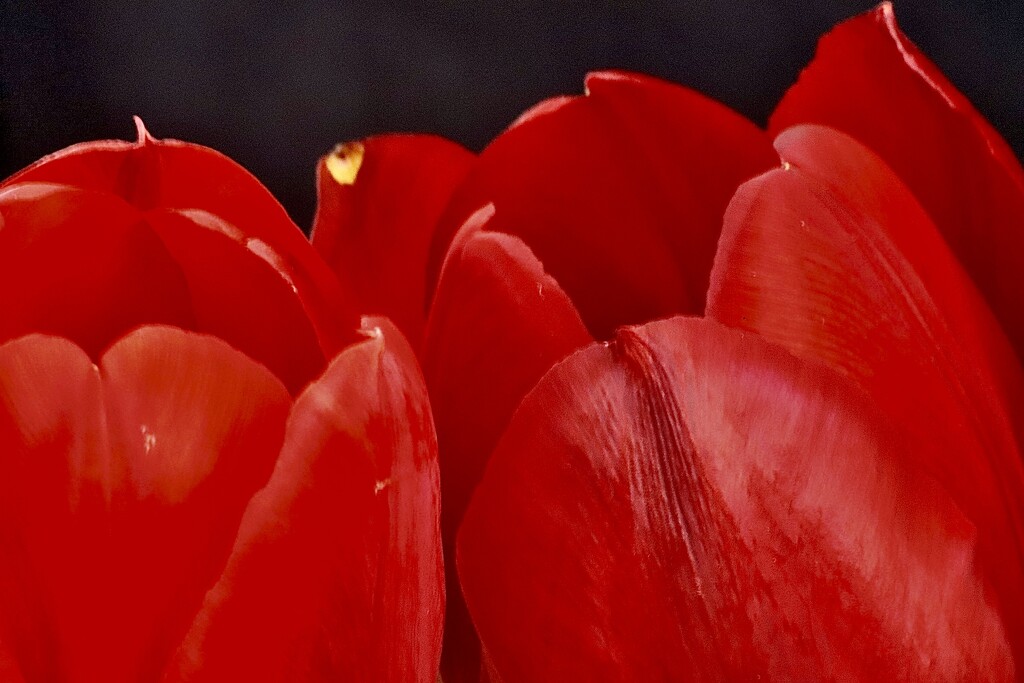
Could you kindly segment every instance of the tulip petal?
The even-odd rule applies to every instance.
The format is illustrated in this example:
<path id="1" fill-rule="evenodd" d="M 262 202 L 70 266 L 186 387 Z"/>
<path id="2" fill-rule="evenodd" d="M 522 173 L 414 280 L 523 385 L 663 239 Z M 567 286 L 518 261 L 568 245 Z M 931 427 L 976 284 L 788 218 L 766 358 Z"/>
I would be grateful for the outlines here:
<path id="1" fill-rule="evenodd" d="M 920 205 L 882 160 L 851 138 L 826 127 L 804 126 L 786 132 L 776 141 L 786 165 L 741 186 L 728 210 L 708 299 L 708 315 L 728 325 L 753 331 L 805 358 L 822 362 L 853 380 L 921 445 L 903 454 L 942 485 L 978 531 L 978 565 L 992 584 L 999 609 L 1008 624 L 1016 656 L 1024 655 L 1024 473 L 1019 447 L 1020 419 L 1014 412 L 1024 396 L 1022 373 L 1001 330 Z"/>
<path id="2" fill-rule="evenodd" d="M 355 293 L 362 311 L 389 316 L 417 349 L 421 343 L 425 321 L 425 285 L 428 248 L 438 220 L 454 190 L 472 164 L 476 156 L 459 145 L 432 135 L 383 135 L 339 146 L 318 165 L 318 204 L 311 242 L 337 275 Z"/>
<path id="3" fill-rule="evenodd" d="M 595 337 L 608 338 L 616 326 L 682 312 L 701 312 L 724 208 L 737 184 L 776 163 L 764 132 L 730 110 L 691 91 L 650 77 L 614 72 L 592 74 L 586 79 L 587 95 L 542 103 L 526 114 L 485 149 L 440 221 L 432 249 L 429 281 L 436 283 L 444 255 L 453 236 L 471 214 L 490 203 L 497 208 L 490 229 L 520 237 L 567 292 Z"/>
<path id="4" fill-rule="evenodd" d="M 36 335 L 19 338 L 0 347 L 0 576 L 0 636 L 10 645 L 27 680 L 136 682 L 158 678 L 228 556 L 246 502 L 268 479 L 283 438 L 289 398 L 283 386 L 267 371 L 221 341 L 171 328 L 145 327 L 112 345 L 97 368 L 83 351 L 67 340 Z"/>
<path id="5" fill-rule="evenodd" d="M 150 211 L 146 220 L 168 248 L 187 279 L 197 330 L 220 337 L 255 360 L 265 364 L 295 395 L 327 365 L 316 334 L 294 286 L 269 262 L 246 246 L 244 238 L 232 234 L 232 229 L 209 214 Z"/>
<path id="6" fill-rule="evenodd" d="M 251 236 L 272 244 L 277 250 L 289 255 L 303 251 L 305 239 L 278 202 L 255 177 L 234 161 L 212 149 L 176 140 L 157 140 L 148 133 L 137 117 L 138 139 L 134 142 L 115 140 L 88 142 L 74 145 L 47 156 L 4 181 L 3 185 L 24 182 L 40 182 L 71 185 L 88 190 L 116 195 L 142 211 L 158 208 L 183 209 L 200 209 L 221 217 L 224 221 L 251 229 Z"/>
<path id="7" fill-rule="evenodd" d="M 355 304 L 339 286 L 329 269 L 315 254 L 304 236 L 277 201 L 255 177 L 229 158 L 211 149 L 175 140 L 155 140 L 137 118 L 138 138 L 137 142 L 105 141 L 82 143 L 49 155 L 3 182 L 1 188 L 17 183 L 35 182 L 68 185 L 102 194 L 112 194 L 143 212 L 159 209 L 204 212 L 243 231 L 248 240 L 264 243 L 279 256 L 277 267 L 294 283 L 316 329 L 327 356 L 332 357 L 355 338 L 358 321 Z"/>
<path id="8" fill-rule="evenodd" d="M 998 616 L 986 601 L 984 581 L 974 573 L 972 529 L 941 488 L 902 454 L 917 444 L 884 422 L 868 400 L 822 366 L 805 363 L 755 336 L 724 328 L 710 320 L 676 318 L 622 331 L 610 345 L 591 345 L 555 367 L 524 400 L 497 448 L 468 511 L 458 540 L 458 567 L 470 610 L 491 661 L 503 681 L 817 680 L 1011 680 L 1014 666 Z"/>
<path id="9" fill-rule="evenodd" d="M 368 319 L 364 325 L 370 338 L 345 350 L 297 400 L 290 416 L 284 449 L 268 486 L 255 496 L 246 512 L 227 568 L 207 599 L 165 680 L 198 681 L 374 681 L 407 680 L 434 683 L 440 653 L 443 601 L 436 441 L 425 387 L 412 352 L 395 327 L 385 320 Z"/>
<path id="10" fill-rule="evenodd" d="M 926 57 L 899 31 L 891 5 L 886 1 L 873 10 L 840 25 L 820 41 L 816 57 L 781 102 L 772 117 L 770 129 L 775 134 L 797 123 L 822 123 L 850 134 L 882 157 L 916 195 L 983 294 L 1012 341 L 1019 356 L 1024 357 L 1024 307 L 1020 306 L 1019 276 L 1024 266 L 1024 171 L 1002 138 Z"/>
<path id="11" fill-rule="evenodd" d="M 449 253 L 428 322 L 424 362 L 437 427 L 442 469 L 443 529 L 447 562 L 453 567 L 455 535 L 467 505 L 495 445 L 523 396 L 555 362 L 592 340 L 571 301 L 521 240 L 509 235 L 481 230 L 485 223 L 470 223 L 470 235 L 461 234 L 458 249 Z M 449 683 L 480 679 L 479 644 L 464 605 L 454 570 L 448 573 L 443 679 Z"/>
<path id="12" fill-rule="evenodd" d="M 0 640 L 0 679 L 8 683 L 25 683 L 19 667 L 15 658 Z"/>
<path id="13" fill-rule="evenodd" d="M 185 327 L 193 327 L 194 319 L 185 279 L 164 245 L 145 225 L 139 212 L 115 197 L 61 185 L 28 183 L 5 186 L 0 193 L 0 343 L 33 332 L 67 336 L 97 359 L 109 344 L 139 324 L 162 323 Z"/>

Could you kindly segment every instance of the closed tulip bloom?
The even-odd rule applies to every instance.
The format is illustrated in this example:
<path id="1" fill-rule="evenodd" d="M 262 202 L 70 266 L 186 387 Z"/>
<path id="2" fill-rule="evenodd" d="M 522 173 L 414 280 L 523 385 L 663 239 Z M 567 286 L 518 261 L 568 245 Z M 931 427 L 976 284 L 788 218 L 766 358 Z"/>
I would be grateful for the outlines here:
<path id="1" fill-rule="evenodd" d="M 0 184 L 0 678 L 14 682 L 266 681 L 413 680 L 434 683 L 439 658 L 443 605 L 436 440 L 424 382 L 407 341 L 387 318 L 358 318 L 353 301 L 270 194 L 240 166 L 206 147 L 152 139 L 139 122 L 138 142 L 87 142 L 45 158 Z"/>

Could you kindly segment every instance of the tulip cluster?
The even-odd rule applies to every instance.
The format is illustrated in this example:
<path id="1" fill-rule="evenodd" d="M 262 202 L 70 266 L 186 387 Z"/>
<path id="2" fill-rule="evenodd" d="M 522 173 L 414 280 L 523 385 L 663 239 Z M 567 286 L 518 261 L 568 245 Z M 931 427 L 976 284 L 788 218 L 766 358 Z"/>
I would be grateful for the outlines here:
<path id="1" fill-rule="evenodd" d="M 1024 303 L 1024 170 L 998 134 L 898 29 L 889 4 L 834 28 L 764 129 L 687 88 L 637 74 L 604 71 L 586 77 L 586 95 L 546 100 L 525 113 L 478 155 L 433 135 L 384 135 L 338 146 L 318 167 L 319 206 L 309 241 L 261 184 L 233 161 L 201 146 L 152 138 L 139 121 L 137 142 L 86 142 L 46 157 L 0 184 L 0 682 L 349 681 L 489 682 L 576 681 L 1024 681 Z"/>

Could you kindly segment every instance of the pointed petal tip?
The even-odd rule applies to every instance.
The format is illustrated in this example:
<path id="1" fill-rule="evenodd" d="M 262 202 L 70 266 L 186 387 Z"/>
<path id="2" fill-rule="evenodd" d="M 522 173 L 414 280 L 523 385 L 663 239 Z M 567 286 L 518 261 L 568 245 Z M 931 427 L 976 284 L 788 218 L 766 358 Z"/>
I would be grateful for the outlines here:
<path id="1" fill-rule="evenodd" d="M 827 124 L 850 135 L 879 155 L 907 186 L 928 213 L 999 319 L 1020 357 L 1024 357 L 1024 311 L 1018 304 L 1018 275 L 1024 262 L 1019 218 L 1024 212 L 1024 172 L 1010 147 L 948 78 L 899 28 L 892 3 L 886 2 L 837 26 L 819 41 L 815 56 L 769 117 L 769 132 L 773 134 L 802 122 Z"/>
<path id="2" fill-rule="evenodd" d="M 594 86 L 605 83 L 616 82 L 628 82 L 641 83 L 647 80 L 658 80 L 649 76 L 636 72 L 620 69 L 604 69 L 600 70 L 588 72 L 584 78 L 584 90 L 586 94 L 590 94 Z"/>
<path id="3" fill-rule="evenodd" d="M 136 145 L 140 147 L 146 144 L 146 143 L 155 142 L 156 140 L 148 131 L 140 115 L 133 115 L 133 119 L 136 129 L 137 136 Z"/>

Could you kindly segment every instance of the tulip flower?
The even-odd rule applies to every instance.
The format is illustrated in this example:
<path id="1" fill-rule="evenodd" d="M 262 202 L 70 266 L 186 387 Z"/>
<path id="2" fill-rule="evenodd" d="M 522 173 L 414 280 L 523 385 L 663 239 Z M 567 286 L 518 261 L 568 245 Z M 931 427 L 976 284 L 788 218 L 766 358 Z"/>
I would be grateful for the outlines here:
<path id="1" fill-rule="evenodd" d="M 412 350 L 390 320 L 356 316 L 352 300 L 270 194 L 240 166 L 207 148 L 150 137 L 139 121 L 138 142 L 87 142 L 45 158 L 0 184 L 0 562 L 0 679 L 16 682 L 435 680 L 440 652 L 443 603 L 436 440 L 424 383 Z"/>
<path id="2" fill-rule="evenodd" d="M 590 74 L 584 96 L 554 98 L 526 112 L 476 158 L 436 138 L 388 136 L 341 147 L 323 160 L 313 243 L 336 269 L 389 273 L 370 312 L 406 311 L 407 330 L 417 337 L 438 431 L 448 595 L 443 681 L 690 680 L 1024 680 L 1024 371 L 1024 310 L 1016 296 L 1023 258 L 1024 172 L 999 136 L 900 31 L 887 3 L 834 29 L 763 130 L 699 94 L 649 77 L 617 72 Z"/>

